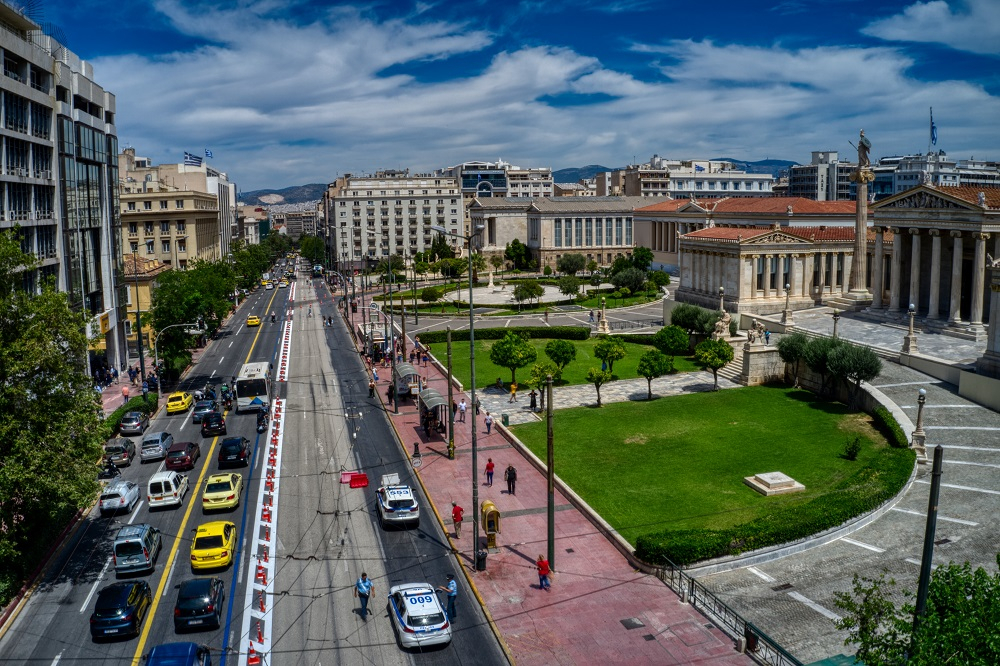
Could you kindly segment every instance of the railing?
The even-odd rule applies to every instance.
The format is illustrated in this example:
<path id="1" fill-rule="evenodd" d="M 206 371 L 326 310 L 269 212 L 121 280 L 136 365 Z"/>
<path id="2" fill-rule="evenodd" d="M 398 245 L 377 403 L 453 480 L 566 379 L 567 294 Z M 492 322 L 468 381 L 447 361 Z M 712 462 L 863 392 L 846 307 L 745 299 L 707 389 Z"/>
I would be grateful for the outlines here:
<path id="1" fill-rule="evenodd" d="M 608 326 L 609 330 L 627 330 L 654 327 L 660 328 L 664 325 L 664 319 L 654 319 L 652 320 L 628 321 L 609 321 Z"/>
<path id="2" fill-rule="evenodd" d="M 725 632 L 736 640 L 742 639 L 745 646 L 745 654 L 757 663 L 772 666 L 802 666 L 802 662 L 790 654 L 766 634 L 735 611 L 700 583 L 672 565 L 656 569 L 656 576 L 689 604 L 711 619 Z"/>

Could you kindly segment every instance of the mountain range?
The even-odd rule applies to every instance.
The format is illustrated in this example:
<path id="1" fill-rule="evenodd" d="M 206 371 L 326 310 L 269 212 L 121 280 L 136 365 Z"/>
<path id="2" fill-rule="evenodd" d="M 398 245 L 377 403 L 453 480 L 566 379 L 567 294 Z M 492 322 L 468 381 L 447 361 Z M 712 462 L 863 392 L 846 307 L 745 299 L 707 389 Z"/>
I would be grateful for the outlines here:
<path id="1" fill-rule="evenodd" d="M 322 199 L 323 193 L 328 185 L 321 183 L 313 183 L 304 185 L 287 187 L 282 189 L 263 189 L 243 192 L 238 196 L 241 202 L 248 205 L 268 205 L 308 203 Z"/>

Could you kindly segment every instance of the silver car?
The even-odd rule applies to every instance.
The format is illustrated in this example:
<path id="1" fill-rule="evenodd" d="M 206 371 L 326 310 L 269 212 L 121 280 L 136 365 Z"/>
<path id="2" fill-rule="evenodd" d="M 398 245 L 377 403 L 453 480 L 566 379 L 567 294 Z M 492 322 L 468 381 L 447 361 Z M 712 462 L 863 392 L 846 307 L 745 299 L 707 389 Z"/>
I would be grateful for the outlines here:
<path id="1" fill-rule="evenodd" d="M 100 509 L 102 516 L 118 512 L 124 510 L 126 514 L 131 512 L 140 499 L 139 486 L 135 483 L 130 481 L 116 480 L 107 486 L 102 493 L 100 499 Z"/>
<path id="2" fill-rule="evenodd" d="M 211 413 L 220 413 L 218 402 L 211 400 L 201 400 L 196 403 L 192 412 L 192 421 L 195 423 L 201 423 L 205 416 Z"/>
<path id="3" fill-rule="evenodd" d="M 143 439 L 140 455 L 141 463 L 165 458 L 168 451 L 174 442 L 174 438 L 170 433 L 161 431 L 147 434 Z"/>
<path id="4" fill-rule="evenodd" d="M 125 414 L 122 418 L 120 422 L 119 432 L 123 435 L 142 435 L 150 425 L 148 415 L 137 411 L 133 411 Z"/>
<path id="5" fill-rule="evenodd" d="M 396 629 L 400 644 L 405 648 L 418 648 L 434 645 L 448 644 L 451 640 L 452 634 L 449 619 L 435 592 L 435 588 L 426 583 L 411 583 L 394 586 L 390 589 L 388 597 L 389 615 Z"/>

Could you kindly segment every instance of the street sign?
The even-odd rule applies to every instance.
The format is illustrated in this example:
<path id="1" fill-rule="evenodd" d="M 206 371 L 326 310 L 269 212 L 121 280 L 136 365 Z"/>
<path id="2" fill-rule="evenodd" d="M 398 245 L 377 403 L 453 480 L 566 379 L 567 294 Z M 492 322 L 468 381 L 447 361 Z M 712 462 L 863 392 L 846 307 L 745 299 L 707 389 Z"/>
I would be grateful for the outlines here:
<path id="1" fill-rule="evenodd" d="M 380 306 L 378 302 L 372 301 L 369 306 L 372 311 L 376 311 L 376 312 L 380 311 Z"/>

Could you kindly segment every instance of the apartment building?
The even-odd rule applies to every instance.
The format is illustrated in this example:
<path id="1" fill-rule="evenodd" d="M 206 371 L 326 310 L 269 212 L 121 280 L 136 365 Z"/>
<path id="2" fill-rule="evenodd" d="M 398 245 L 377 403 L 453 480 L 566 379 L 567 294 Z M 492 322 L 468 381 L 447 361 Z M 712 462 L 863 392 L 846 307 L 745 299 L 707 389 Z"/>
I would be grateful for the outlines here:
<path id="1" fill-rule="evenodd" d="M 5 0 L 0 1 L 0 51 L 3 61 L 3 74 L 0 78 L 3 130 L 0 134 L 0 230 L 17 228 L 23 250 L 35 254 L 40 261 L 39 269 L 23 273 L 23 288 L 36 293 L 44 280 L 54 280 L 57 289 L 68 293 L 71 305 L 94 317 L 86 332 L 89 338 L 99 340 L 91 345 L 89 363 L 120 364 L 125 361 L 124 327 L 120 307 L 121 270 L 117 222 L 115 96 L 96 83 L 92 67 L 42 30 L 41 26 Z"/>
<path id="2" fill-rule="evenodd" d="M 851 187 L 850 175 L 857 167 L 857 163 L 840 161 L 838 151 L 813 151 L 810 165 L 794 165 L 789 168 L 789 175 L 787 197 L 801 197 L 821 201 L 841 201 L 852 200 L 855 196 Z"/>
<path id="3" fill-rule="evenodd" d="M 315 236 L 318 232 L 318 223 L 319 211 L 314 208 L 300 210 L 290 210 L 271 213 L 272 220 L 275 226 L 283 226 L 287 235 L 293 240 L 297 241 L 303 236 Z"/>
<path id="4" fill-rule="evenodd" d="M 123 257 L 123 283 L 125 298 L 122 306 L 125 313 L 125 329 L 130 357 L 134 358 L 138 357 L 136 318 L 149 312 L 151 307 L 153 291 L 158 277 L 171 268 L 155 259 L 147 259 L 136 252 Z M 151 357 L 155 339 L 155 330 L 148 321 L 141 327 L 142 345 L 147 358 Z M 153 363 L 149 363 L 147 367 L 151 367 Z"/>
<path id="5" fill-rule="evenodd" d="M 469 233 L 471 226 L 469 208 L 475 199 L 496 198 L 526 198 L 551 197 L 554 193 L 554 184 L 551 168 L 546 167 L 532 168 L 523 168 L 506 162 L 501 159 L 496 162 L 483 162 L 477 161 L 467 162 L 440 170 L 434 173 L 455 178 L 460 182 L 463 204 L 463 217 L 465 233 Z"/>
<path id="6" fill-rule="evenodd" d="M 598 175 L 596 185 L 596 196 L 613 196 L 618 195 L 669 198 L 711 197 L 716 196 L 741 197 L 756 197 L 771 196 L 774 179 L 771 175 L 748 173 L 738 169 L 731 162 L 707 160 L 670 160 L 654 154 L 648 163 L 629 165 L 624 169 Z"/>
<path id="7" fill-rule="evenodd" d="M 411 257 L 430 248 L 434 237 L 431 225 L 438 225 L 456 234 L 465 234 L 462 195 L 458 178 L 437 174 L 410 174 L 408 169 L 379 171 L 372 175 L 345 174 L 327 187 L 322 202 L 325 229 L 320 233 L 326 240 L 329 257 L 337 266 L 358 269 L 372 265 L 392 255 Z M 454 237 L 446 237 L 459 257 L 463 254 L 464 241 Z"/>

